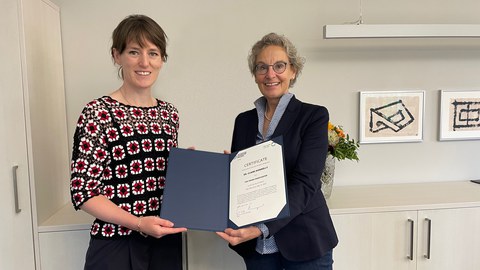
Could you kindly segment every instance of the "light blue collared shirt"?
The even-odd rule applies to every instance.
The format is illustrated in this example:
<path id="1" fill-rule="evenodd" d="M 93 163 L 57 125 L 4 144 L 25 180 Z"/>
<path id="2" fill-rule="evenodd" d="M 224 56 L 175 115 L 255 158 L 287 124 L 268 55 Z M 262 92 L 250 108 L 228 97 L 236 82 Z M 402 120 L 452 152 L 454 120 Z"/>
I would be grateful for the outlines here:
<path id="1" fill-rule="evenodd" d="M 264 117 L 266 109 L 266 100 L 263 96 L 257 99 L 254 103 L 257 110 L 258 118 L 258 129 L 256 141 L 257 144 L 266 141 L 270 140 L 291 99 L 294 95 L 291 93 L 285 93 L 281 98 L 276 108 L 273 116 L 268 127 L 265 137 L 262 136 L 264 121 L 265 121 Z M 279 251 L 273 235 L 269 237 L 269 231 L 267 226 L 264 223 L 256 225 L 262 232 L 263 236 L 258 238 L 257 239 L 256 251 L 261 254 L 271 254 Z"/>

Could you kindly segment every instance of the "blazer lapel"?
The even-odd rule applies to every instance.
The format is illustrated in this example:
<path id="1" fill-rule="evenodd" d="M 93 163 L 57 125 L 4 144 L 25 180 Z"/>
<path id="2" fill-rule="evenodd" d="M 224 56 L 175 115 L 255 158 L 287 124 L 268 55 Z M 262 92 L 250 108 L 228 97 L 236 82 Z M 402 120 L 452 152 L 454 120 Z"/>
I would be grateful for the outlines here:
<path id="1" fill-rule="evenodd" d="M 247 119 L 246 124 L 243 128 L 244 128 L 243 131 L 245 135 L 245 141 L 246 145 L 245 145 L 241 148 L 244 148 L 255 145 L 256 143 L 257 134 L 258 130 L 258 118 L 256 109 L 254 109 L 249 112 Z"/>
<path id="2" fill-rule="evenodd" d="M 257 114 L 255 109 L 255 113 L 254 113 L 252 118 L 248 123 L 249 126 L 246 129 L 248 133 L 247 134 L 248 142 L 247 140 L 248 145 L 252 146 L 256 144 L 256 141 L 258 129 L 258 119 Z"/>
<path id="3" fill-rule="evenodd" d="M 285 111 L 274 132 L 272 136 L 272 138 L 276 137 L 287 132 L 297 118 L 298 114 L 299 116 L 301 105 L 301 101 L 297 100 L 295 96 L 293 96 L 290 101 Z"/>

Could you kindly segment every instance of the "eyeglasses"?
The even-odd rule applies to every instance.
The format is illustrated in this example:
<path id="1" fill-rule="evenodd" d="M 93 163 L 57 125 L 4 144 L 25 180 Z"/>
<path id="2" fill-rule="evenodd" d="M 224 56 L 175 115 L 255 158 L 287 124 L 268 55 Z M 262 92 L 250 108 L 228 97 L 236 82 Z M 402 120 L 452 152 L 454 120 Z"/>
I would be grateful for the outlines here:
<path id="1" fill-rule="evenodd" d="M 278 61 L 271 65 L 269 65 L 261 63 L 256 65 L 254 71 L 256 75 L 265 75 L 268 71 L 270 66 L 272 67 L 274 72 L 278 74 L 282 74 L 285 71 L 288 64 L 289 63 L 287 63 L 283 61 Z"/>

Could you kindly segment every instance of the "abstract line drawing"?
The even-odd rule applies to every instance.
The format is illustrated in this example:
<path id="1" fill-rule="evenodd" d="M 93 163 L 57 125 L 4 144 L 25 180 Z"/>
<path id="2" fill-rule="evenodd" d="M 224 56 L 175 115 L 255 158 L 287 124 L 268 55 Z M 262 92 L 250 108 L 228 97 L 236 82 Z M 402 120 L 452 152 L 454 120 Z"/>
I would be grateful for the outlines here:
<path id="1" fill-rule="evenodd" d="M 440 109 L 440 125 L 439 140 L 473 140 L 480 139 L 480 90 L 441 90 Z"/>
<path id="2" fill-rule="evenodd" d="M 370 108 L 370 119 L 369 126 L 371 132 L 376 133 L 381 131 L 385 129 L 390 129 L 394 131 L 394 132 L 398 132 L 413 122 L 415 118 L 402 101 L 403 100 L 399 100 L 383 106 L 375 108 Z"/>
<path id="3" fill-rule="evenodd" d="M 456 130 L 471 129 L 480 128 L 480 102 L 470 101 L 461 101 L 455 100 L 451 103 L 453 106 L 453 119 L 452 130 Z"/>
<path id="4" fill-rule="evenodd" d="M 359 143 L 381 143 L 404 142 L 418 142 L 423 140 L 423 126 L 425 91 L 419 90 L 411 91 L 360 91 L 360 104 Z"/>

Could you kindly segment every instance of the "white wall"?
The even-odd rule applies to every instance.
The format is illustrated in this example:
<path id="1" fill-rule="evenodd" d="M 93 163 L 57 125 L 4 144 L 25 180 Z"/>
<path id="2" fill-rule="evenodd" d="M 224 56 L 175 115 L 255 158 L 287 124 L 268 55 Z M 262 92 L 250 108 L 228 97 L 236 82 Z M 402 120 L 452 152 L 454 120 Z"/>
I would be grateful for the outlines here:
<path id="1" fill-rule="evenodd" d="M 155 95 L 173 103 L 179 108 L 181 114 L 180 147 L 195 145 L 198 149 L 220 152 L 229 148 L 234 117 L 240 112 L 252 108 L 252 102 L 260 95 L 248 71 L 246 59 L 250 46 L 266 33 L 273 31 L 284 34 L 292 40 L 307 60 L 303 73 L 292 91 L 301 100 L 326 106 L 334 123 L 343 126 L 354 138 L 358 138 L 358 92 L 384 90 L 426 90 L 426 111 L 423 143 L 370 144 L 361 146 L 359 163 L 347 161 L 337 163 L 335 185 L 413 182 L 428 182 L 480 178 L 478 155 L 480 148 L 480 141 L 438 142 L 439 89 L 480 89 L 480 39 L 382 39 L 360 40 L 324 40 L 322 27 L 326 24 L 338 24 L 355 21 L 359 16 L 359 1 L 351 0 L 255 1 L 251 0 L 235 1 L 230 0 L 138 1 L 117 0 L 105 1 L 85 0 L 81 1 L 55 0 L 61 8 L 61 13 L 69 132 L 72 137 L 77 118 L 84 105 L 92 99 L 112 92 L 120 85 L 109 52 L 111 32 L 119 21 L 129 14 L 142 13 L 151 16 L 165 29 L 169 38 L 169 60 L 162 71 L 154 91 Z M 421 1 L 363 0 L 363 19 L 365 23 L 480 23 L 480 2 L 475 0 L 440 1 L 436 0 Z"/>

